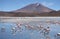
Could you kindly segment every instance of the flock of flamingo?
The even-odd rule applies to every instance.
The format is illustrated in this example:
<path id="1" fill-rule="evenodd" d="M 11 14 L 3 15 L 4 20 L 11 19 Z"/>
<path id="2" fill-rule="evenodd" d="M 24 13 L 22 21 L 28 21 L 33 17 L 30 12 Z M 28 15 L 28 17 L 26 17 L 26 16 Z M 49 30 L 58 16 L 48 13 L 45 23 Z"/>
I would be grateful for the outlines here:
<path id="1" fill-rule="evenodd" d="M 41 24 L 37 26 L 34 26 L 27 24 L 23 26 L 29 30 L 38 30 L 41 34 L 42 32 L 44 36 L 49 35 L 50 31 L 50 27 L 49 26 L 45 27 L 41 25 Z M 11 28 L 11 33 L 14 35 L 16 35 L 17 30 L 18 31 L 22 32 L 23 29 L 21 28 L 23 24 L 19 23 L 16 23 L 17 26 Z M 45 23 L 58 24 L 60 25 L 60 21 L 52 21 L 48 20 L 46 21 L 45 22 Z M 5 32 L 5 28 L 3 26 L 1 29 L 2 32 Z M 60 35 L 59 31 L 56 35 L 56 36 L 60 36 Z M 48 36 L 46 39 L 50 39 Z"/>

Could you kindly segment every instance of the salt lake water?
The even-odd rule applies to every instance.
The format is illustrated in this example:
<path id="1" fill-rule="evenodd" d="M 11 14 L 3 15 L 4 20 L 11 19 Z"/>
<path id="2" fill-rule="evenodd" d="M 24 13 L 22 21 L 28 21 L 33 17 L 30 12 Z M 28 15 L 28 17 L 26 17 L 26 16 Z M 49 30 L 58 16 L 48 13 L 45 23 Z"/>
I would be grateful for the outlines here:
<path id="1" fill-rule="evenodd" d="M 21 31 L 18 31 L 15 33 L 15 35 L 13 35 L 11 29 L 12 29 L 12 27 L 14 27 L 17 26 L 16 23 L 13 22 L 0 22 L 0 39 L 47 39 L 46 36 L 43 35 L 42 33 L 41 34 L 39 30 L 34 30 L 34 29 L 29 30 L 29 29 L 24 26 L 28 24 L 28 25 L 34 26 L 34 27 L 37 26 L 41 24 L 45 28 L 49 26 L 50 27 L 50 32 L 49 32 L 49 35 L 47 35 L 49 37 L 49 39 L 60 39 L 60 37 L 57 36 L 55 36 L 57 33 L 60 33 L 60 24 L 56 23 L 54 24 L 54 23 L 46 23 L 45 20 L 38 20 L 38 21 L 34 21 L 32 20 L 32 21 L 29 21 L 29 22 L 27 21 L 27 22 L 26 21 L 21 25 L 22 26 L 21 29 L 20 29 Z M 3 26 L 5 29 L 3 33 L 1 29 Z M 60 20 L 60 18 L 59 19 L 56 19 L 58 21 Z M 52 17 L 51 19 L 53 19 Z M 48 18 L 47 18 L 48 19 Z M 27 23 L 28 22 L 28 23 Z"/>

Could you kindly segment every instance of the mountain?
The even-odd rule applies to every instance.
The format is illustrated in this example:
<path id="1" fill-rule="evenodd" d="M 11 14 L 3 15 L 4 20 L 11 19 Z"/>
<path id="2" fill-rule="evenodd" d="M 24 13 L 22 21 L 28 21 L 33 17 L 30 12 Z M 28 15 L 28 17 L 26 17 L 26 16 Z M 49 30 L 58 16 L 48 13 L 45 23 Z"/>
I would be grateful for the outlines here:
<path id="1" fill-rule="evenodd" d="M 35 4 L 30 4 L 20 9 L 14 11 L 14 12 L 18 12 L 29 13 L 40 13 L 49 12 L 53 11 L 53 10 L 47 7 L 46 7 L 39 3 L 33 3 Z"/>
<path id="2" fill-rule="evenodd" d="M 37 3 L 33 3 L 35 4 L 30 4 L 20 9 L 19 9 L 9 12 L 0 11 L 0 16 L 4 16 L 15 17 L 30 17 L 43 16 L 60 16 L 60 10 L 58 11 L 56 11 L 47 7 L 43 6 L 44 5 Z"/>

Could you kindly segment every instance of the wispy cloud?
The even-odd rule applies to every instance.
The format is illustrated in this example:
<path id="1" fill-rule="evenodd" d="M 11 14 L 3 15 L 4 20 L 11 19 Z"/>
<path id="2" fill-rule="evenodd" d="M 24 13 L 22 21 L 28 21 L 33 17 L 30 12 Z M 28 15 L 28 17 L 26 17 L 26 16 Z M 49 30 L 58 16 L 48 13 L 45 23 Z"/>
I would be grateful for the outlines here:
<path id="1" fill-rule="evenodd" d="M 53 6 L 55 4 L 53 3 L 44 1 L 45 2 L 40 3 L 43 5 L 48 6 Z"/>

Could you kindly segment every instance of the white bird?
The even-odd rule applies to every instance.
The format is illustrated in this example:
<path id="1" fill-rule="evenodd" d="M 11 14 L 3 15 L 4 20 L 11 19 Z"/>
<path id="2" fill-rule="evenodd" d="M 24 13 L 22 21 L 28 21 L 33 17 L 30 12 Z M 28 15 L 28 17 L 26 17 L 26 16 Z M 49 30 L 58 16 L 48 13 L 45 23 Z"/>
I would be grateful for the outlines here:
<path id="1" fill-rule="evenodd" d="M 60 33 L 57 33 L 57 36 L 60 36 Z"/>

